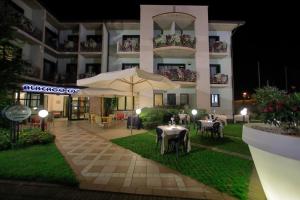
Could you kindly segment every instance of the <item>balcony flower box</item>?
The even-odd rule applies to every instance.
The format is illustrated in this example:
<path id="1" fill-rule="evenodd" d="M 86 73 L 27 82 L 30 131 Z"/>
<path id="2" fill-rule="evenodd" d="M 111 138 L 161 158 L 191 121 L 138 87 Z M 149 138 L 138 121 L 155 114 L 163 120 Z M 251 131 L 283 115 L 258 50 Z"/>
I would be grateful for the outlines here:
<path id="1" fill-rule="evenodd" d="M 196 77 L 197 79 L 196 72 L 192 71 L 188 69 L 163 69 L 158 71 L 159 74 L 164 76 L 168 78 L 173 81 L 179 81 L 192 82 L 196 82 Z"/>
<path id="2" fill-rule="evenodd" d="M 154 38 L 154 48 L 166 47 L 171 46 L 179 46 L 184 47 L 195 48 L 196 41 L 195 38 L 189 35 L 185 34 L 180 35 L 178 34 L 175 34 L 171 35 L 159 35 L 158 37 Z"/>

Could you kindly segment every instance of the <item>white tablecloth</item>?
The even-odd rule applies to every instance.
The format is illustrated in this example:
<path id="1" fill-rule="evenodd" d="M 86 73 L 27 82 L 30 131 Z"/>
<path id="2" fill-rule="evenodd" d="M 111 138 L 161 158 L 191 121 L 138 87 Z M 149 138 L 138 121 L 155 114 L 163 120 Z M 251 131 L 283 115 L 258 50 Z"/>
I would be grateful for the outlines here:
<path id="1" fill-rule="evenodd" d="M 199 120 L 201 123 L 201 131 L 205 131 L 205 128 L 211 128 L 213 126 L 214 122 L 211 120 Z M 220 130 L 219 128 L 220 133 L 220 137 L 223 138 L 223 126 L 221 122 L 220 124 Z"/>
<path id="2" fill-rule="evenodd" d="M 168 139 L 175 137 L 183 130 L 187 130 L 187 133 L 184 139 L 186 141 L 187 139 L 187 151 L 188 153 L 191 149 L 190 140 L 188 136 L 189 133 L 187 129 L 181 126 L 176 125 L 172 125 L 170 126 L 167 125 L 163 126 L 159 126 L 157 127 L 163 130 L 162 137 L 161 150 L 161 154 L 164 154 L 165 152 L 165 147 L 167 147 L 168 143 Z"/>
<path id="3" fill-rule="evenodd" d="M 250 122 L 249 119 L 249 115 L 244 115 L 246 116 L 240 115 L 234 115 L 234 123 L 236 123 L 238 121 L 243 122 L 244 121 L 248 123 Z"/>

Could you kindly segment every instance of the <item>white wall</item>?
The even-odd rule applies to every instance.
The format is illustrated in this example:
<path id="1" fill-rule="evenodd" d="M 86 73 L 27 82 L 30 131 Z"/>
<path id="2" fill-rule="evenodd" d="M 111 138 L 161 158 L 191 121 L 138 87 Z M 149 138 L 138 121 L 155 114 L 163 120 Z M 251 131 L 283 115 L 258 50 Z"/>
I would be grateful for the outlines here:
<path id="1" fill-rule="evenodd" d="M 63 102 L 64 96 L 62 95 L 47 95 L 48 97 L 48 109 L 49 113 L 51 111 L 63 111 Z"/>
<path id="2" fill-rule="evenodd" d="M 109 59 L 108 64 L 109 62 L 109 67 L 108 71 L 114 71 L 121 70 L 122 68 L 122 63 L 140 63 L 139 58 L 120 58 L 117 54 L 117 44 L 118 40 L 120 43 L 122 40 L 122 36 L 125 35 L 140 35 L 140 31 L 138 30 L 109 30 Z"/>
<path id="3" fill-rule="evenodd" d="M 210 64 L 220 64 L 221 68 L 220 69 L 222 74 L 227 74 L 229 79 L 227 87 L 217 88 L 211 88 L 211 93 L 214 94 L 220 94 L 220 107 L 213 107 L 212 106 L 211 111 L 215 110 L 217 114 L 224 114 L 228 116 L 230 118 L 232 118 L 233 110 L 233 87 L 232 82 L 233 76 L 232 69 L 231 50 L 230 52 L 231 40 L 231 32 L 227 31 L 210 31 L 209 34 L 211 36 L 218 36 L 220 37 L 220 41 L 223 41 L 227 43 L 227 48 L 229 55 L 225 57 L 217 59 L 212 59 L 210 60 Z"/>

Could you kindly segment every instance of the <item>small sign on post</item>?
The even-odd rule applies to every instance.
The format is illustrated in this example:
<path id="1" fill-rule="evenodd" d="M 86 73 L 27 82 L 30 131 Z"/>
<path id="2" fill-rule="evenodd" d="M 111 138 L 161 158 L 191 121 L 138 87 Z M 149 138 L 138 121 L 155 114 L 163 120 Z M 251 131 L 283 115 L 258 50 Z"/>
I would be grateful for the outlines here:
<path id="1" fill-rule="evenodd" d="M 14 105 L 7 108 L 4 113 L 7 119 L 11 120 L 11 134 L 10 138 L 12 143 L 16 143 L 17 139 L 18 141 L 19 127 L 19 123 L 28 118 L 31 114 L 31 110 L 29 107 L 21 105 Z"/>

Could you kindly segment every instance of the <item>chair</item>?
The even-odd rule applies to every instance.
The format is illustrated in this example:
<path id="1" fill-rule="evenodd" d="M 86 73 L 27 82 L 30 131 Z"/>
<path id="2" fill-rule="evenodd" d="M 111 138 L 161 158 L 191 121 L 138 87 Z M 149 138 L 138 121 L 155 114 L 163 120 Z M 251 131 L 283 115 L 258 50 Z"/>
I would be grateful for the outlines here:
<path id="1" fill-rule="evenodd" d="M 197 134 L 200 130 L 202 134 L 201 135 L 203 134 L 202 128 L 202 124 L 201 121 L 196 121 L 196 132 Z"/>
<path id="2" fill-rule="evenodd" d="M 220 137 L 220 125 L 221 125 L 219 121 L 215 121 L 213 124 L 213 125 L 210 130 L 212 138 L 213 137 L 216 135 L 218 135 L 219 139 Z"/>
<path id="3" fill-rule="evenodd" d="M 107 128 L 111 126 L 112 122 L 112 117 L 102 117 L 102 122 L 103 126 Z"/>
<path id="4" fill-rule="evenodd" d="M 162 129 L 157 127 L 156 130 L 157 137 L 156 140 L 156 149 L 159 143 L 161 146 L 162 141 L 162 137 L 163 131 Z"/>
<path id="5" fill-rule="evenodd" d="M 175 146 L 176 154 L 176 158 L 178 161 L 179 147 L 182 146 L 183 148 L 183 150 L 186 154 L 187 150 L 187 146 L 185 138 L 187 133 L 187 130 L 183 130 L 174 138 L 169 139 L 168 143 L 169 143 L 168 147 L 170 144 L 173 150 Z"/>
<path id="6" fill-rule="evenodd" d="M 41 124 L 40 117 L 36 115 L 34 116 L 32 116 L 30 120 L 30 127 L 35 128 L 40 128 Z"/>

